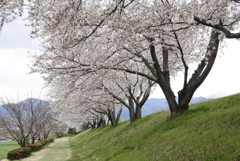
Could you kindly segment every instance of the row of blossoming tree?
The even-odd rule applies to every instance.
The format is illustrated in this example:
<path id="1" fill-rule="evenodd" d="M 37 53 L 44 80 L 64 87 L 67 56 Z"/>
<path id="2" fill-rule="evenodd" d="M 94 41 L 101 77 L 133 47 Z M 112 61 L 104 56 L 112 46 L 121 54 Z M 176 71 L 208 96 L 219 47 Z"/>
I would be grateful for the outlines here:
<path id="1" fill-rule="evenodd" d="M 104 124 L 103 119 L 106 115 L 113 125 L 117 124 L 122 106 L 128 108 L 131 122 L 141 118 L 141 108 L 150 95 L 151 89 L 158 85 L 162 90 L 167 100 L 172 117 L 183 113 L 189 109 L 189 103 L 195 92 L 207 77 L 212 68 L 218 53 L 226 39 L 240 39 L 239 27 L 240 15 L 240 4 L 238 0 L 97 0 L 60 0 L 56 1 L 48 0 L 41 1 L 37 0 L 29 0 L 26 4 L 28 11 L 29 24 L 32 28 L 32 36 L 39 39 L 44 51 L 34 57 L 35 62 L 32 67 L 33 72 L 38 72 L 42 74 L 51 90 L 49 92 L 55 103 L 54 108 L 62 113 L 62 117 L 71 122 L 77 121 L 84 122 L 93 127 Z M 182 88 L 175 94 L 171 85 L 174 80 L 172 78 L 181 72 L 183 79 Z M 198 64 L 196 68 L 192 68 L 191 63 Z"/>

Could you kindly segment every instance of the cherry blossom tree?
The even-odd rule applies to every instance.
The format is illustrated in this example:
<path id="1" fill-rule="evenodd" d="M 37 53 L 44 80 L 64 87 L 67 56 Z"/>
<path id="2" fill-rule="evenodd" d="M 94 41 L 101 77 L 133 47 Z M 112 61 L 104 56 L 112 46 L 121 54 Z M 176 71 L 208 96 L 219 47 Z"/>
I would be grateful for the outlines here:
<path id="1" fill-rule="evenodd" d="M 240 15 L 239 5 L 239 1 L 235 0 L 202 0 L 196 1 L 192 0 L 188 1 L 184 0 L 177 1 L 173 0 L 164 0 L 160 1 L 152 0 L 148 1 L 144 0 L 122 0 L 96 1 L 92 0 L 86 1 L 81 0 L 61 1 L 41 1 L 33 0 L 30 4 L 29 19 L 33 28 L 33 36 L 42 38 L 43 42 L 44 52 L 36 57 L 34 67 L 34 71 L 42 73 L 48 82 L 54 82 L 54 79 L 64 74 L 76 77 L 84 76 L 89 73 L 95 73 L 103 69 L 108 70 L 121 71 L 132 74 L 136 74 L 156 83 L 160 86 L 168 102 L 172 117 L 189 110 L 189 103 L 194 93 L 207 77 L 212 68 L 222 41 L 228 38 L 239 38 L 240 34 L 235 32 L 239 26 Z M 183 74 L 183 87 L 178 92 L 178 101 L 171 85 L 171 79 L 175 74 L 180 72 Z M 193 62 L 198 63 L 197 69 L 188 69 Z M 73 78 L 71 83 L 78 79 Z M 78 72 L 82 74 L 73 74 Z"/>
<path id="2" fill-rule="evenodd" d="M 50 97 L 54 100 L 51 104 L 52 110 L 58 114 L 59 118 L 63 121 L 68 124 L 69 127 L 72 127 L 81 128 L 81 125 L 86 122 L 94 124 L 93 126 L 97 125 L 97 121 L 101 120 L 104 113 L 103 114 L 102 111 L 106 111 L 109 107 L 108 102 L 105 101 L 109 98 L 99 90 L 92 90 L 96 88 L 93 84 L 93 86 L 80 86 L 77 83 L 72 86 L 70 86 L 64 82 L 60 79 L 61 82 L 54 84 L 52 84 L 50 93 L 51 93 Z M 65 76 L 65 80 L 67 79 Z M 101 100 L 97 99 L 101 98 Z"/>
<path id="3" fill-rule="evenodd" d="M 125 107 L 129 110 L 130 121 L 132 122 L 140 118 L 141 118 L 141 113 L 142 107 L 148 98 L 150 94 L 151 89 L 154 84 L 155 83 L 145 78 L 140 76 L 119 71 L 109 70 L 103 69 L 95 74 L 91 73 L 87 75 L 79 77 L 79 75 L 82 75 L 82 72 L 72 73 L 70 77 L 67 77 L 70 71 L 65 74 L 59 75 L 58 78 L 53 81 L 51 94 L 53 99 L 55 99 L 56 104 L 55 106 L 57 111 L 61 111 L 65 116 L 67 112 L 71 112 L 76 114 L 76 110 L 79 113 L 86 113 L 86 111 L 94 115 L 97 113 L 106 115 L 113 126 L 117 125 L 123 108 L 119 108 L 120 104 Z M 70 86 L 68 83 L 72 81 L 72 77 L 76 75 L 78 78 Z M 55 82 L 59 79 L 58 83 Z M 65 69 L 66 72 L 69 69 Z M 118 111 L 116 114 L 116 110 Z"/>
<path id="4" fill-rule="evenodd" d="M 94 91 L 95 94 L 88 98 L 85 98 L 83 104 L 86 107 L 84 108 L 88 107 L 85 112 L 89 113 L 98 118 L 100 116 L 101 119 L 103 115 L 107 117 L 107 125 L 110 121 L 111 125 L 111 126 L 115 126 L 119 123 L 123 108 L 121 107 L 121 103 L 113 98 L 114 97 L 110 95 L 102 90 L 99 91 L 99 89 L 98 89 L 98 93 L 96 94 L 97 91 Z"/>
<path id="5" fill-rule="evenodd" d="M 129 74 L 122 72 L 114 72 L 118 74 L 116 76 L 114 73 L 114 75 L 110 77 L 106 77 L 106 78 L 102 84 L 102 86 L 106 93 L 107 93 L 117 100 L 129 110 L 129 117 L 131 122 L 133 122 L 142 117 L 142 108 L 144 104 L 147 100 L 150 94 L 152 88 L 154 84 L 155 83 L 143 77 L 141 77 L 137 75 Z"/>
<path id="6" fill-rule="evenodd" d="M 4 24 L 5 23 L 9 22 L 15 19 L 16 17 L 21 15 L 23 11 L 23 0 L 0 0 L 0 30 L 1 30 Z"/>

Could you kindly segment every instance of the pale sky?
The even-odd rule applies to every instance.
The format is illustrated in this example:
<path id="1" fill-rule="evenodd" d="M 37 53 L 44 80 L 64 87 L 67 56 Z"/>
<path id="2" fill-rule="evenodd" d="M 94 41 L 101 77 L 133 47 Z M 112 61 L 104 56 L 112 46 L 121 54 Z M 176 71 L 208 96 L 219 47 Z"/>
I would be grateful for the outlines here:
<path id="1" fill-rule="evenodd" d="M 39 50 L 39 45 L 37 41 L 30 38 L 29 33 L 30 35 L 30 28 L 25 25 L 21 17 L 13 22 L 5 24 L 0 34 L 0 77 L 1 75 L 0 82 L 0 97 L 7 97 L 11 99 L 18 99 L 22 100 L 30 96 L 35 97 L 43 96 L 46 91 L 43 87 L 44 82 L 39 74 L 29 74 L 30 70 L 29 68 L 30 62 L 30 53 L 34 52 Z"/>
<path id="2" fill-rule="evenodd" d="M 0 76 L 1 74 L 0 83 L 0 97 L 7 97 L 14 98 L 18 97 L 22 99 L 29 97 L 29 93 L 36 97 L 41 96 L 47 93 L 47 89 L 44 86 L 44 82 L 39 74 L 28 74 L 30 70 L 29 68 L 30 62 L 30 53 L 36 51 L 40 49 L 38 42 L 34 40 L 29 37 L 30 29 L 26 26 L 24 24 L 23 20 L 18 19 L 13 22 L 6 24 L 0 34 Z M 224 54 L 220 54 L 216 60 L 213 68 L 209 75 L 206 79 L 204 83 L 198 89 L 194 96 L 202 96 L 212 98 L 220 97 L 236 93 L 240 93 L 240 76 L 239 72 L 240 68 L 240 41 L 231 40 L 227 42 L 227 48 L 224 49 Z M 150 97 L 153 98 L 162 98 L 164 97 L 159 87 L 157 87 Z M 175 77 L 173 85 L 174 89 L 180 89 L 182 82 L 179 77 Z"/>

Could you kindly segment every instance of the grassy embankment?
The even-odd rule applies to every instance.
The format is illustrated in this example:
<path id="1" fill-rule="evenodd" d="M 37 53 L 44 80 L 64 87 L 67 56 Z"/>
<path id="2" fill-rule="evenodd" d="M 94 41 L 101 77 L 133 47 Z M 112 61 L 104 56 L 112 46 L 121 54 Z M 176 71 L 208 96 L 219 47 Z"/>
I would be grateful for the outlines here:
<path id="1" fill-rule="evenodd" d="M 1 142 L 0 145 L 0 160 L 3 159 L 7 158 L 7 153 L 12 150 L 18 148 L 19 148 L 19 146 L 16 142 L 12 141 L 8 142 Z"/>
<path id="2" fill-rule="evenodd" d="M 72 156 L 71 161 L 77 161 L 81 160 L 86 161 L 92 161 L 96 160 L 103 161 L 187 161 L 194 160 L 229 161 L 240 160 L 240 95 L 234 95 L 223 98 L 197 104 L 191 106 L 191 110 L 182 116 L 174 120 L 169 121 L 169 111 L 164 111 L 147 116 L 132 124 L 130 124 L 127 120 L 116 127 L 108 127 L 92 130 L 84 134 L 82 134 L 72 137 L 70 141 L 70 145 L 72 152 Z"/>

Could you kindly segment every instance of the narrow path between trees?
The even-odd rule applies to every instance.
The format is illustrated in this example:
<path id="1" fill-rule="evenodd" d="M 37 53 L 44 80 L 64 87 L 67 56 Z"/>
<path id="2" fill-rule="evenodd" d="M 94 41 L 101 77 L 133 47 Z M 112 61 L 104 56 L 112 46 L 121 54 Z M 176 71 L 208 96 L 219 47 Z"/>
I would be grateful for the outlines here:
<path id="1" fill-rule="evenodd" d="M 65 161 L 69 159 L 70 159 L 71 155 L 71 149 L 70 151 L 69 141 L 70 137 L 64 137 L 55 140 L 54 143 L 52 143 L 40 151 L 34 153 L 33 152 L 31 156 L 22 160 L 23 161 Z"/>

